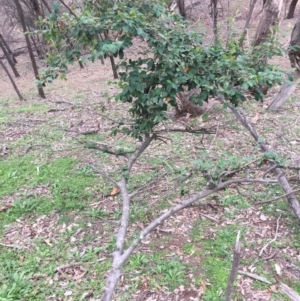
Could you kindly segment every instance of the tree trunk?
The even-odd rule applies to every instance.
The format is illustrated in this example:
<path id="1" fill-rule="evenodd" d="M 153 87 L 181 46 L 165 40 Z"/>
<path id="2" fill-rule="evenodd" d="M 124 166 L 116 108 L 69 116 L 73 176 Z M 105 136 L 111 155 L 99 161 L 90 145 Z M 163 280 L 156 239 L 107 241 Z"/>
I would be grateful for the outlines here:
<path id="1" fill-rule="evenodd" d="M 21 6 L 19 0 L 14 0 L 21 23 L 25 36 L 27 46 L 31 61 L 33 69 L 35 76 L 36 79 L 39 79 L 38 69 L 37 66 L 32 49 L 29 38 L 28 34 L 25 34 L 25 33 L 27 30 L 24 17 L 23 11 Z M 38 87 L 38 91 L 41 98 L 46 98 L 42 87 Z"/>
<path id="2" fill-rule="evenodd" d="M 294 18 L 294 14 L 296 6 L 297 6 L 298 0 L 292 0 L 291 4 L 290 4 L 288 13 L 286 18 L 289 19 L 290 19 Z"/>
<path id="3" fill-rule="evenodd" d="M 185 0 L 176 0 L 180 15 L 185 19 L 186 19 L 186 15 L 185 4 Z"/>
<path id="4" fill-rule="evenodd" d="M 3 36 L 0 33 L 0 40 L 3 44 L 7 51 L 10 57 L 14 64 L 18 63 L 17 62 L 17 61 L 14 54 L 11 50 L 8 44 L 5 40 Z"/>
<path id="5" fill-rule="evenodd" d="M 9 51 L 12 52 L 6 48 L 5 45 L 7 45 L 4 40 L 3 36 L 0 33 L 0 48 L 1 48 L 3 52 L 5 57 L 9 63 L 14 73 L 15 77 L 20 77 L 20 76 L 16 68 L 15 67 L 15 62 L 13 60 L 14 56 L 11 57 Z"/>
<path id="6" fill-rule="evenodd" d="M 19 91 L 14 81 L 12 76 L 10 74 L 4 63 L 3 63 L 1 59 L 0 60 L 0 64 L 6 73 L 10 80 L 20 100 L 25 100 Z"/>
<path id="7" fill-rule="evenodd" d="M 218 19 L 218 10 L 217 6 L 218 4 L 218 0 L 211 0 L 211 15 L 213 19 L 213 25 L 214 39 L 214 43 L 217 44 L 218 42 L 218 23 L 217 25 Z"/>
<path id="8" fill-rule="evenodd" d="M 39 16 L 42 16 L 43 18 L 43 15 L 39 4 L 37 0 L 30 0 L 30 4 L 33 11 L 35 15 L 35 16 L 37 20 Z"/>
<path id="9" fill-rule="evenodd" d="M 271 103 L 267 109 L 270 110 L 278 110 L 291 96 L 296 88 L 297 84 L 299 83 L 300 73 L 300 50 L 294 49 L 291 47 L 296 46 L 300 47 L 300 19 L 295 25 L 292 32 L 291 37 L 288 53 L 290 61 L 292 67 L 296 69 L 294 76 L 294 82 L 287 81 L 281 86 L 280 90 L 273 98 Z"/>
<path id="10" fill-rule="evenodd" d="M 118 76 L 117 69 L 114 59 L 115 58 L 111 55 L 109 56 L 112 68 L 114 79 L 118 79 Z"/>
<path id="11" fill-rule="evenodd" d="M 51 13 L 51 9 L 48 4 L 46 0 L 42 0 L 40 1 L 44 4 L 47 9 L 49 13 Z"/>
<path id="12" fill-rule="evenodd" d="M 39 59 L 43 59 L 44 57 L 41 52 L 34 38 L 33 37 L 32 35 L 30 38 L 32 42 L 32 46 L 33 45 Z"/>
<path id="13" fill-rule="evenodd" d="M 271 33 L 270 28 L 275 25 L 278 24 L 280 11 L 281 11 L 283 0 L 266 0 L 264 5 L 263 12 L 261 19 L 256 32 L 253 45 L 256 46 L 268 40 L 270 33 Z"/>
<path id="14" fill-rule="evenodd" d="M 244 29 L 239 41 L 239 45 L 242 46 L 247 34 L 248 28 L 249 30 L 250 23 L 255 6 L 257 2 L 257 0 L 251 0 L 249 6 L 249 8 L 246 21 L 245 24 Z"/>
<path id="15" fill-rule="evenodd" d="M 69 12 L 69 13 L 75 17 L 77 17 L 75 13 L 71 10 L 69 6 L 67 5 L 66 4 L 63 0 L 60 0 L 60 1 L 65 7 Z"/>

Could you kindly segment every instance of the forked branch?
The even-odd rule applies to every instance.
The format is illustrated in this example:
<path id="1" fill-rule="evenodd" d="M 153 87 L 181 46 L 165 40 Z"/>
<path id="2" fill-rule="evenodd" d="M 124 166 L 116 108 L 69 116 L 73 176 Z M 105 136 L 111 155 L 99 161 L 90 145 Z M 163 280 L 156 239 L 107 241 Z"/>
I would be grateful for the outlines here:
<path id="1" fill-rule="evenodd" d="M 127 206 L 129 206 L 130 198 L 128 194 L 126 181 L 119 183 L 122 194 L 123 202 L 123 212 L 121 222 L 121 226 L 117 236 L 117 249 L 113 254 L 113 261 L 112 268 L 108 274 L 107 281 L 101 301 L 108 301 L 112 300 L 115 289 L 122 272 L 122 269 L 129 257 L 145 237 L 151 233 L 154 229 L 176 213 L 191 205 L 195 202 L 232 185 L 237 184 L 258 183 L 267 184 L 274 183 L 274 180 L 268 180 L 260 178 L 254 179 L 243 178 L 239 179 L 233 179 L 223 182 L 221 182 L 213 188 L 206 188 L 190 197 L 183 200 L 178 204 L 159 216 L 140 232 L 139 236 L 135 239 L 127 249 L 123 250 L 125 237 L 129 219 L 129 211 Z"/>
<path id="2" fill-rule="evenodd" d="M 298 200 L 293 192 L 293 190 L 290 186 L 289 183 L 283 173 L 281 169 L 276 166 L 276 164 L 272 163 L 271 162 L 271 166 L 272 170 L 274 164 L 274 173 L 276 174 L 279 185 L 280 184 L 284 191 L 286 195 L 286 197 L 290 205 L 298 219 L 300 220 L 300 205 Z M 255 130 L 251 125 L 242 111 L 243 110 L 238 111 L 235 107 L 230 104 L 229 107 L 235 116 L 250 133 L 254 139 L 258 144 L 263 152 L 268 152 L 269 150 L 265 144 L 263 143 Z"/>

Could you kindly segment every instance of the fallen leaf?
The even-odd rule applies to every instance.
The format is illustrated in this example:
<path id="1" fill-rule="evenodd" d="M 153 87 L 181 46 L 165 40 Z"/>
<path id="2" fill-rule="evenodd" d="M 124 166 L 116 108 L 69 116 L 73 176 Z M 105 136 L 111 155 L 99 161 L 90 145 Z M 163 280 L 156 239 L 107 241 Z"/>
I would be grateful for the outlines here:
<path id="1" fill-rule="evenodd" d="M 252 124 L 256 124 L 259 118 L 258 112 L 257 111 L 255 117 L 251 118 L 249 118 L 249 120 Z"/>
<path id="2" fill-rule="evenodd" d="M 7 205 L 0 207 L 0 212 L 5 211 L 8 209 L 12 207 L 12 205 L 8 204 Z"/>
<path id="3" fill-rule="evenodd" d="M 65 292 L 64 295 L 65 296 L 70 296 L 74 293 L 70 290 L 69 290 Z"/>
<path id="4" fill-rule="evenodd" d="M 281 267 L 277 264 L 275 262 L 275 269 L 277 274 L 279 275 L 283 274 L 282 273 Z"/>
<path id="5" fill-rule="evenodd" d="M 44 241 L 48 246 L 52 246 L 52 243 L 51 245 L 50 239 L 44 239 Z"/>
<path id="6" fill-rule="evenodd" d="M 270 288 L 271 292 L 276 293 L 278 293 L 278 289 L 277 285 L 271 285 Z"/>
<path id="7" fill-rule="evenodd" d="M 115 186 L 112 190 L 110 194 L 112 196 L 114 196 L 118 194 L 120 190 L 118 186 Z"/>
<path id="8" fill-rule="evenodd" d="M 263 214 L 260 215 L 260 220 L 262 221 L 266 221 L 267 220 L 267 216 L 266 216 Z"/>
<path id="9" fill-rule="evenodd" d="M 84 277 L 87 272 L 85 270 L 83 273 L 73 276 L 73 280 L 77 281 L 78 280 Z"/>

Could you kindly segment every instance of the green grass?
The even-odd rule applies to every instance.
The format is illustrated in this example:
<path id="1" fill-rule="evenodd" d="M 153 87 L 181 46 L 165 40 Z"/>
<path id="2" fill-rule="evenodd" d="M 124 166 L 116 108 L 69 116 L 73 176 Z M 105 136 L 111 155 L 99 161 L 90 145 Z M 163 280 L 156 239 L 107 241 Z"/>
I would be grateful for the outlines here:
<path id="1" fill-rule="evenodd" d="M 49 106 L 45 103 L 37 103 L 39 102 L 27 104 L 25 102 L 24 105 L 18 105 L 18 107 L 15 103 L 12 107 L 6 102 L 2 102 L 1 104 L 0 102 L 0 117 L 3 117 L 8 115 L 16 117 L 20 114 L 25 113 L 31 113 L 31 115 L 35 114 L 36 113 L 43 113 L 47 112 Z"/>
<path id="2" fill-rule="evenodd" d="M 100 298 L 106 275 L 111 266 L 111 254 L 115 249 L 115 235 L 122 212 L 120 194 L 110 198 L 110 192 L 115 185 L 95 174 L 87 162 L 93 162 L 115 179 L 120 179 L 122 166 L 127 165 L 124 157 L 116 158 L 103 152 L 85 148 L 74 139 L 72 134 L 64 131 L 69 125 L 68 117 L 91 115 L 92 109 L 117 120 L 122 120 L 125 106 L 114 102 L 106 103 L 107 111 L 102 111 L 101 103 L 91 105 L 88 111 L 84 111 L 84 106 L 88 105 L 91 95 L 73 93 L 69 100 L 82 106 L 46 116 L 50 105 L 39 100 L 25 103 L 0 99 L 0 116 L 1 130 L 7 127 L 5 122 L 19 119 L 25 122 L 27 117 L 40 119 L 45 115 L 45 121 L 30 124 L 17 140 L 7 141 L 10 152 L 0 159 L 0 199 L 12 198 L 11 207 L 0 212 L 0 234 L 4 236 L 20 222 L 31 226 L 42 216 L 52 219 L 50 240 L 44 237 L 28 238 L 29 246 L 16 249 L 0 246 L 0 300 L 43 301 L 51 296 L 56 300 L 66 300 L 65 292 L 71 289 L 73 300 L 80 300 L 83 292 L 93 291 L 95 299 Z M 170 292 L 183 284 L 186 288 L 192 283 L 198 287 L 206 285 L 205 293 L 201 300 L 212 301 L 222 300 L 230 271 L 234 244 L 238 230 L 242 231 L 242 241 L 246 232 L 254 230 L 254 226 L 241 219 L 236 222 L 236 217 L 257 203 L 284 194 L 279 186 L 262 187 L 242 186 L 243 197 L 234 189 L 224 190 L 199 202 L 204 213 L 216 217 L 221 224 L 199 218 L 182 238 L 182 244 L 178 248 L 178 257 L 169 247 L 174 235 L 154 231 L 146 253 L 143 249 L 132 254 L 124 270 L 124 279 L 117 291 L 119 300 L 132 300 L 132 295 L 142 289 L 143 281 L 148 281 L 148 290 L 158 292 Z M 203 188 L 207 183 L 200 171 L 194 170 L 194 177 L 182 184 L 178 183 L 189 171 L 196 159 L 210 160 L 209 171 L 218 163 L 233 165 L 251 155 L 256 156 L 260 151 L 229 112 L 225 111 L 219 120 L 226 119 L 220 126 L 218 135 L 203 137 L 173 133 L 164 135 L 167 143 L 157 140 L 139 159 L 130 178 L 129 186 L 130 192 L 163 173 L 167 173 L 166 177 L 155 184 L 151 190 L 134 198 L 131 203 L 130 236 L 126 241 L 127 246 L 144 226 L 181 198 L 186 197 Z M 279 237 L 271 246 L 275 249 L 289 248 L 300 249 L 298 224 L 284 199 L 258 207 L 263 213 L 276 220 L 281 213 L 280 225 L 289 229 L 290 237 Z M 100 133 L 84 136 L 77 136 L 80 140 L 95 141 L 110 145 L 119 150 L 134 150 L 136 140 L 120 134 L 113 138 L 109 129 Z M 85 276 L 79 281 L 74 280 L 72 275 L 63 275 L 57 272 L 57 267 L 74 262 L 86 270 Z M 275 274 L 273 262 L 269 265 L 263 259 L 256 264 L 256 272 L 274 280 L 269 276 Z M 258 121 L 259 131 L 269 142 L 273 115 L 262 122 Z M 184 220 L 175 218 L 168 227 L 176 229 L 184 223 L 189 223 L 188 217 Z M 247 248 L 254 250 L 258 249 L 257 241 L 243 242 Z M 255 101 L 245 111 L 253 117 L 257 108 Z M 299 293 L 300 287 L 296 281 L 285 282 Z M 253 257 L 241 261 L 241 266 L 246 267 L 253 263 Z M 98 113 L 90 119 L 109 124 Z M 268 289 L 256 280 L 253 284 L 254 289 Z M 293 118 L 281 116 L 279 122 L 292 123 Z M 199 119 L 190 119 L 190 125 L 199 127 Z M 287 140 L 294 139 L 299 130 L 295 128 Z M 225 209 L 210 210 L 208 204 Z M 240 300 L 241 296 L 234 290 L 234 298 Z M 263 244 L 274 237 L 265 237 Z M 225 163 L 224 157 L 231 158 L 230 162 Z M 39 187 L 44 187 L 43 193 L 38 193 Z M 239 154 L 239 146 L 246 147 Z M 204 156 L 205 152 L 209 153 L 209 158 Z M 20 125 L 21 132 L 25 126 Z M 3 236 L 0 242 L 5 243 Z M 223 127 L 230 132 L 224 132 Z"/>
<path id="3" fill-rule="evenodd" d="M 42 215 L 45 214 L 50 214 L 55 211 L 65 214 L 69 211 L 74 211 L 83 210 L 94 197 L 103 184 L 96 175 L 76 160 L 69 158 L 58 158 L 49 163 L 46 161 L 38 161 L 29 155 L 22 158 L 10 157 L 3 161 L 0 161 L 0 198 L 18 193 L 18 197 L 14 197 L 14 201 L 11 208 L 4 212 L 0 212 L 0 224 L 4 225 L 18 219 L 34 214 Z M 34 189 L 41 186 L 46 187 L 46 195 L 34 195 Z"/>

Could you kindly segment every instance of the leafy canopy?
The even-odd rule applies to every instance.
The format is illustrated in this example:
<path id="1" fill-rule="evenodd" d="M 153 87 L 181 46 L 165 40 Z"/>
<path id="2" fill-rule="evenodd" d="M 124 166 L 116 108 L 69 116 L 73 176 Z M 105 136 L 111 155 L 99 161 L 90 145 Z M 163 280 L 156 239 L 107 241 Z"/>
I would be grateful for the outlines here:
<path id="1" fill-rule="evenodd" d="M 119 58 L 119 71 L 121 92 L 116 96 L 117 100 L 131 104 L 130 113 L 136 125 L 129 129 L 130 134 L 137 137 L 144 132 L 152 132 L 155 126 L 168 118 L 166 112 L 169 106 L 176 106 L 176 94 L 187 86 L 189 90 L 199 86 L 201 93 L 192 101 L 200 105 L 211 97 L 221 96 L 227 101 L 235 105 L 246 100 L 244 93 L 250 91 L 259 102 L 263 100 L 262 87 L 270 87 L 276 83 L 280 83 L 282 76 L 280 71 L 266 62 L 265 58 L 280 54 L 280 49 L 273 43 L 267 43 L 260 45 L 253 49 L 242 49 L 238 44 L 238 40 L 231 40 L 225 45 L 219 44 L 206 46 L 202 44 L 203 35 L 197 31 L 190 30 L 188 23 L 182 20 L 180 16 L 168 12 L 163 5 L 153 1 L 149 5 L 142 1 L 129 1 L 87 0 L 81 14 L 75 17 L 65 13 L 61 15 L 56 8 L 47 19 L 41 21 L 42 31 L 52 50 L 48 55 L 48 62 L 49 68 L 42 73 L 38 84 L 43 85 L 60 76 L 65 79 L 68 64 L 72 63 L 77 60 L 86 61 L 94 61 L 101 57 L 106 58 L 112 56 Z M 134 59 L 126 58 L 123 52 L 133 44 L 133 38 L 141 39 L 147 44 L 146 51 Z M 84 51 L 89 55 L 83 56 Z"/>

